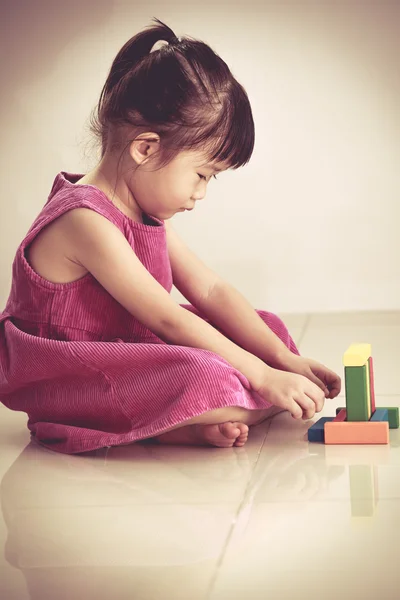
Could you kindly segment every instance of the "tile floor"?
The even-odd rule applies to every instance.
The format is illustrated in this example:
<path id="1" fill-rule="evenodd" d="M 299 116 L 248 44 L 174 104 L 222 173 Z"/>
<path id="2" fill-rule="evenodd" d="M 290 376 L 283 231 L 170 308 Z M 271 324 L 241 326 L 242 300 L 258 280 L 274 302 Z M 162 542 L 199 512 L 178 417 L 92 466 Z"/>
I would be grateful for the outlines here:
<path id="1" fill-rule="evenodd" d="M 262 600 L 398 600 L 400 590 L 400 430 L 390 430 L 390 446 L 327 446 L 307 443 L 306 431 L 312 422 L 296 422 L 285 412 L 252 429 L 246 447 L 229 449 L 169 446 L 133 445 L 101 450 L 84 457 L 61 455 L 30 444 L 25 414 L 10 411 L 0 404 L 0 600 L 104 600 Z M 374 361 L 377 406 L 400 406 L 399 358 L 400 312 L 282 316 L 303 355 L 321 361 L 343 377 L 342 354 L 352 342 L 371 342 Z M 335 408 L 344 404 L 344 381 L 341 396 L 326 403 L 321 416 L 335 414 Z"/>

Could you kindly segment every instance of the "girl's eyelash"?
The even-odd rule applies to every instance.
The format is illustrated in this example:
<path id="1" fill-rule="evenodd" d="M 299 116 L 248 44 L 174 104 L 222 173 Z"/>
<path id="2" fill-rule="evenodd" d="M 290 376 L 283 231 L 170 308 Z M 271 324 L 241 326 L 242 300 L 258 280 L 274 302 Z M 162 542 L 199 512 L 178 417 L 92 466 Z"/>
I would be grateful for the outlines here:
<path id="1" fill-rule="evenodd" d="M 197 175 L 202 179 L 207 179 L 206 177 L 200 174 Z M 214 177 L 212 178 L 217 179 L 217 176 L 215 175 L 212 176 Z"/>

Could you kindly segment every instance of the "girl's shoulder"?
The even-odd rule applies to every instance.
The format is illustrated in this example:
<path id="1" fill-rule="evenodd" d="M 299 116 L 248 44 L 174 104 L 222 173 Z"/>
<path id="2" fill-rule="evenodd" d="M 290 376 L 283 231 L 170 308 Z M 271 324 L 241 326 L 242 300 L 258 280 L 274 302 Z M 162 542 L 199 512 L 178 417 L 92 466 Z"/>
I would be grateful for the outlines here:
<path id="1" fill-rule="evenodd" d="M 64 213 L 40 231 L 29 245 L 25 249 L 25 258 L 35 272 L 45 279 L 53 283 L 69 283 L 77 280 L 85 276 L 88 272 L 86 268 L 75 261 L 73 255 L 73 248 L 70 238 L 67 234 L 68 228 L 68 224 L 71 220 L 72 214 L 77 209 L 73 209 Z"/>

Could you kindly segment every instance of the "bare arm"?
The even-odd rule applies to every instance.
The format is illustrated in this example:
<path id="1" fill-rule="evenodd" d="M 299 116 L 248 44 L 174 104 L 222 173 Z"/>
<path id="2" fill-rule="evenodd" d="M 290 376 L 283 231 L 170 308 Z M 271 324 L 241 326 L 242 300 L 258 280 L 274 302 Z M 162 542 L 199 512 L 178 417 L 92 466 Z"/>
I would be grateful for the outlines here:
<path id="1" fill-rule="evenodd" d="M 212 288 L 206 300 L 202 305 L 202 313 L 226 335 L 242 347 L 261 359 L 274 368 L 281 368 L 280 364 L 293 355 L 291 351 L 278 336 L 275 332 L 270 329 L 243 295 L 227 282 L 220 281 Z"/>
<path id="2" fill-rule="evenodd" d="M 204 349 L 218 354 L 247 377 L 252 388 L 258 391 L 270 369 L 262 360 L 232 342 L 202 319 L 181 307 L 147 270 L 139 260 L 122 233 L 108 220 L 91 209 L 79 208 L 67 212 L 61 217 L 65 234 L 73 251 L 70 259 L 85 267 L 118 302 L 137 319 L 162 339 L 172 344 Z"/>

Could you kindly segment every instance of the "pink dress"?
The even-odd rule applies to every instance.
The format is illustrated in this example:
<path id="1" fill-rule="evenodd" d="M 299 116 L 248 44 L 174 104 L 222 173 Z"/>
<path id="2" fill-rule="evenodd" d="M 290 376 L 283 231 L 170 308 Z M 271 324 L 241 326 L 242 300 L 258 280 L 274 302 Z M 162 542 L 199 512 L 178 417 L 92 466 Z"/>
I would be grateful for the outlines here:
<path id="1" fill-rule="evenodd" d="M 11 291 L 5 309 L 0 315 L 0 401 L 10 409 L 27 412 L 31 438 L 49 449 L 68 454 L 80 453 L 108 446 L 127 444 L 155 436 L 193 417 L 217 408 L 232 406 L 259 409 L 271 406 L 252 390 L 246 377 L 221 357 L 207 350 L 168 344 L 139 322 L 108 293 L 90 273 L 78 280 L 68 283 L 52 283 L 35 272 L 26 260 L 25 250 L 42 229 L 68 210 L 83 207 L 96 211 L 112 222 L 121 231 L 144 266 L 169 293 L 173 284 L 166 242 L 165 223 L 144 213 L 144 223 L 135 222 L 123 213 L 94 185 L 73 186 L 83 175 L 61 171 L 55 178 L 48 200 L 19 246 L 13 263 Z M 263 311 L 256 311 L 264 321 L 294 353 L 298 351 L 286 327 L 276 315 Z M 191 304 L 182 306 L 206 320 Z"/>

